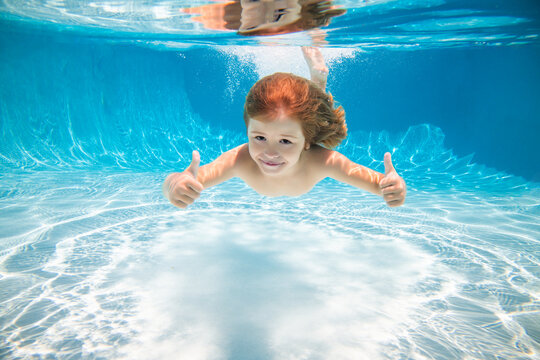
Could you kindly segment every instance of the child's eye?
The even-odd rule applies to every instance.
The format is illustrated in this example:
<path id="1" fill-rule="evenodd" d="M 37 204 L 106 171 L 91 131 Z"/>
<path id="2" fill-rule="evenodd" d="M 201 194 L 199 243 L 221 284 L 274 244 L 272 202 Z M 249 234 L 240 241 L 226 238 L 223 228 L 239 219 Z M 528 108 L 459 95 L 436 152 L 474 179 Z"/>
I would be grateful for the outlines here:
<path id="1" fill-rule="evenodd" d="M 284 144 L 292 144 L 292 142 L 286 139 L 282 139 L 281 142 Z"/>
<path id="2" fill-rule="evenodd" d="M 259 141 L 263 141 L 266 139 L 262 136 L 255 136 L 255 139 Z"/>

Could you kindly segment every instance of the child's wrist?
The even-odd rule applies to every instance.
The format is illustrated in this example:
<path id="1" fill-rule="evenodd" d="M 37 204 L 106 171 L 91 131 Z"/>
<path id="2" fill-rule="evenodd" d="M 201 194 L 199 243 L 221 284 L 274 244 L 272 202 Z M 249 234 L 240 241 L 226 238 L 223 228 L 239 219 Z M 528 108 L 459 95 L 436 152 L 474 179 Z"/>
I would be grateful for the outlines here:
<path id="1" fill-rule="evenodd" d="M 310 71 L 312 75 L 327 76 L 329 72 L 328 68 L 324 67 L 325 68 L 311 68 Z"/>

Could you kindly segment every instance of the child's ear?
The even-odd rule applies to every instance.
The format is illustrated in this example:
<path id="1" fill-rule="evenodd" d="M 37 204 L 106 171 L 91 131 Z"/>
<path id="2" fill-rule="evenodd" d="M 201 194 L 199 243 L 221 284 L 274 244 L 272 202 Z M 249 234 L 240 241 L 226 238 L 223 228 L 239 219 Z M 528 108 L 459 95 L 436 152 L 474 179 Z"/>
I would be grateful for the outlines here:
<path id="1" fill-rule="evenodd" d="M 308 150 L 310 148 L 310 144 L 308 143 L 306 143 L 305 146 L 305 150 Z"/>

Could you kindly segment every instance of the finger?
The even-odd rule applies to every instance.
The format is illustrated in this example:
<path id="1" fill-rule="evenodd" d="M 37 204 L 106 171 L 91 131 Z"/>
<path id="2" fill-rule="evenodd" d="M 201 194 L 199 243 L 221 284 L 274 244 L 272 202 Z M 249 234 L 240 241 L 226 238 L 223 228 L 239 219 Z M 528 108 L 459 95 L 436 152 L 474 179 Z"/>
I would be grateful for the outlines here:
<path id="1" fill-rule="evenodd" d="M 399 200 L 388 201 L 387 204 L 390 207 L 394 207 L 401 206 L 404 202 L 404 200 L 402 199 L 397 199 Z"/>
<path id="2" fill-rule="evenodd" d="M 191 185 L 186 185 L 185 189 L 183 189 L 182 194 L 187 196 L 193 199 L 196 199 L 200 197 L 200 192 L 192 188 Z"/>
<path id="3" fill-rule="evenodd" d="M 185 209 L 186 207 L 187 209 L 188 204 L 185 203 L 179 200 L 171 200 L 171 203 L 175 206 L 179 208 Z"/>
<path id="4" fill-rule="evenodd" d="M 391 155 L 388 151 L 384 156 L 384 161 L 385 173 L 386 175 L 390 173 L 391 172 L 395 172 L 395 170 L 393 166 L 391 158 Z"/>
<path id="5" fill-rule="evenodd" d="M 383 195 L 394 194 L 399 192 L 399 190 L 396 185 L 392 185 L 382 188 L 381 192 Z"/>
<path id="6" fill-rule="evenodd" d="M 388 194 L 383 196 L 384 199 L 387 203 L 391 201 L 394 201 L 402 199 L 402 196 L 400 194 L 392 193 L 393 194 Z"/>
<path id="7" fill-rule="evenodd" d="M 196 149 L 192 154 L 192 161 L 187 170 L 193 174 L 194 178 L 197 178 L 198 168 L 199 170 L 200 159 L 200 155 L 198 151 Z"/>
<path id="8" fill-rule="evenodd" d="M 307 63 L 309 67 L 311 63 L 311 61 L 312 47 L 306 46 L 304 46 L 301 48 L 304 59 Z"/>
<path id="9" fill-rule="evenodd" d="M 398 181 L 397 177 L 393 176 L 386 176 L 379 182 L 379 186 L 382 190 L 383 189 L 387 187 L 396 185 Z"/>
<path id="10" fill-rule="evenodd" d="M 190 205 L 194 203 L 195 199 L 194 199 L 189 196 L 184 194 L 180 194 L 180 195 L 175 196 L 174 200 L 177 201 L 181 202 L 187 205 Z"/>
<path id="11" fill-rule="evenodd" d="M 204 190 L 204 186 L 198 181 L 196 180 L 191 180 L 186 183 L 186 188 L 193 191 L 194 192 L 198 194 L 196 195 L 200 195 L 200 193 Z"/>

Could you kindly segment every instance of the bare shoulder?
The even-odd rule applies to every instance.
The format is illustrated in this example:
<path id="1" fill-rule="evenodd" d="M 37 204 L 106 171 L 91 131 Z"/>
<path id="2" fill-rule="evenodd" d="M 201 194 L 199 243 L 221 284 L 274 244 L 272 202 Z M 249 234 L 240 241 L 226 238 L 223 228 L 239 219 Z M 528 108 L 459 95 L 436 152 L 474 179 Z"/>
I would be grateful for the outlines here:
<path id="1" fill-rule="evenodd" d="M 309 168 L 317 177 L 322 179 L 330 175 L 330 170 L 329 166 L 332 162 L 332 158 L 338 153 L 332 150 L 330 150 L 318 145 L 312 145 L 310 149 L 305 152 L 306 156 L 307 163 Z"/>
<path id="2" fill-rule="evenodd" d="M 244 156 L 249 156 L 249 152 L 248 143 L 243 143 L 245 144 L 240 145 L 233 149 L 233 150 L 237 151 L 239 156 L 246 157 Z"/>
<path id="3" fill-rule="evenodd" d="M 310 149 L 306 151 L 307 157 L 308 162 L 313 166 L 317 167 L 322 166 L 327 166 L 329 161 L 338 154 L 336 151 L 327 149 L 319 145 L 312 145 Z"/>
<path id="4" fill-rule="evenodd" d="M 223 153 L 216 159 L 210 163 L 202 166 L 199 170 L 198 179 L 203 185 L 206 188 L 216 185 L 223 182 L 242 173 L 243 163 L 245 163 L 244 159 L 247 146 L 246 143 Z"/>
<path id="5" fill-rule="evenodd" d="M 234 151 L 236 160 L 236 167 L 239 174 L 241 178 L 243 174 L 253 166 L 253 161 L 249 153 L 249 148 L 247 142 L 231 150 Z"/>
<path id="6" fill-rule="evenodd" d="M 349 174 L 351 170 L 356 169 L 361 166 L 355 163 L 339 152 L 334 150 L 327 149 L 317 145 L 310 148 L 308 162 L 313 170 L 322 177 L 331 177 L 343 181 L 343 174 Z"/>
<path id="7" fill-rule="evenodd" d="M 216 158 L 213 162 L 221 162 L 225 161 L 229 162 L 231 161 L 236 162 L 242 150 L 242 149 L 243 144 L 232 149 L 228 150 L 224 152 Z"/>
<path id="8" fill-rule="evenodd" d="M 248 145 L 249 144 L 245 143 L 231 150 L 234 151 L 237 158 L 237 164 L 241 166 L 246 164 L 251 158 L 249 154 L 249 150 Z"/>

